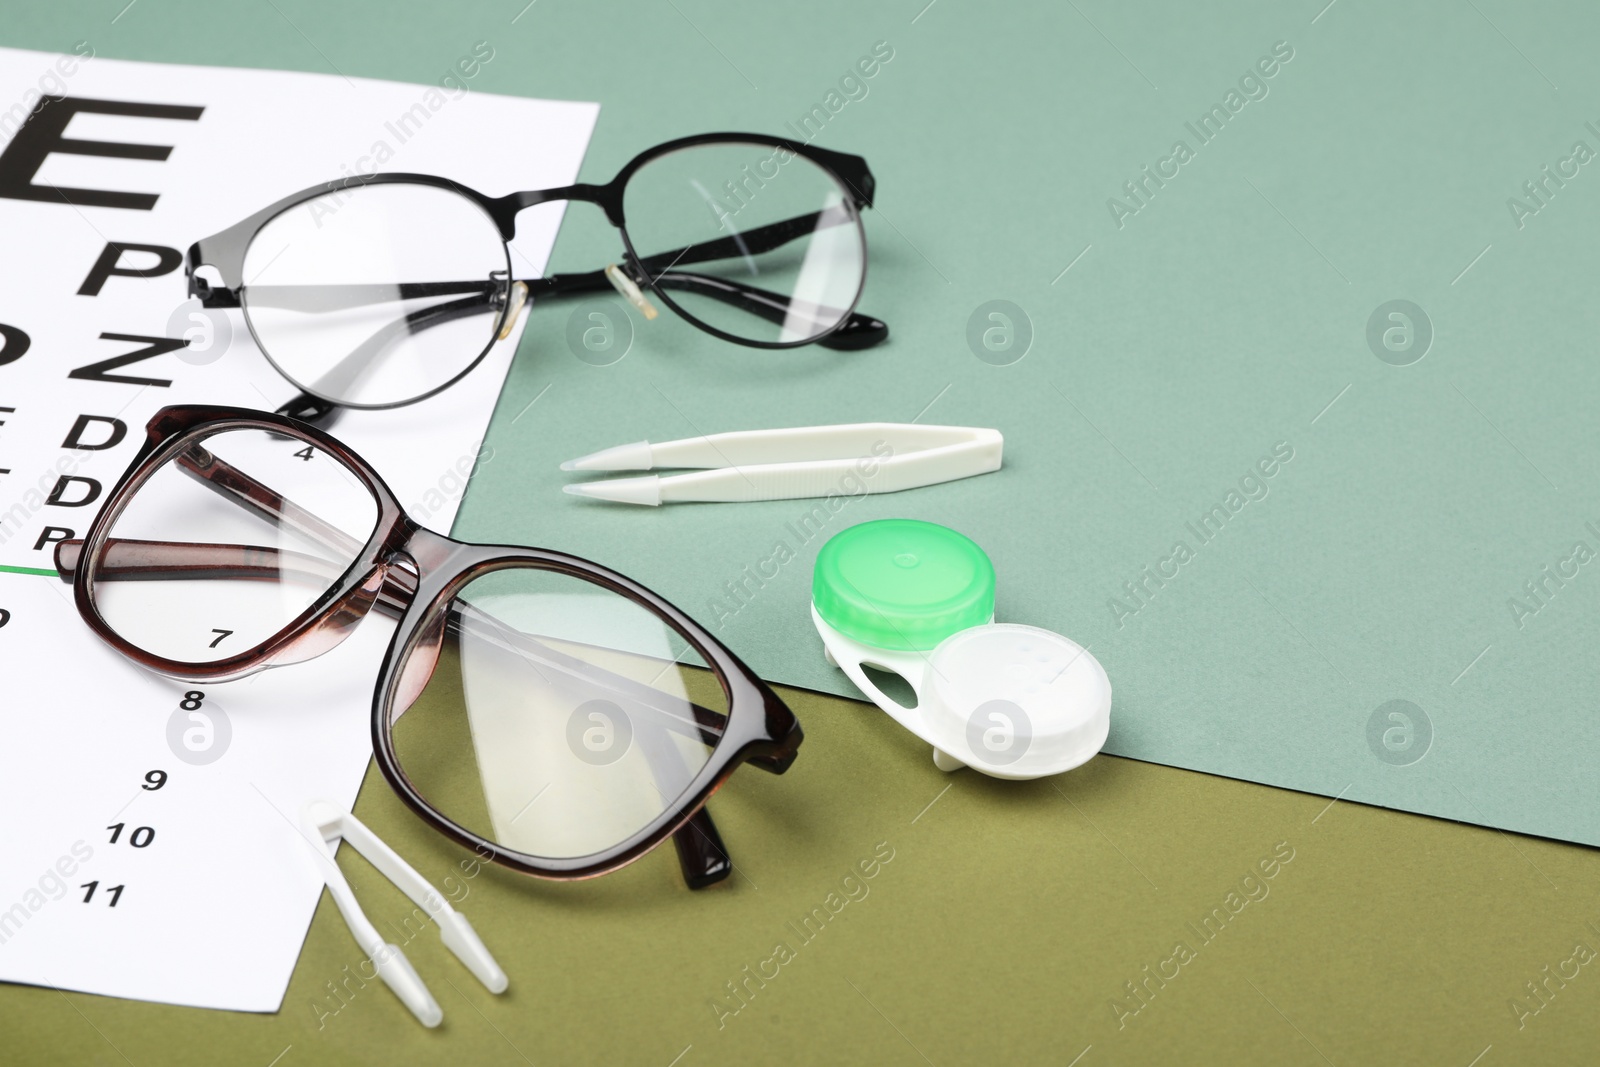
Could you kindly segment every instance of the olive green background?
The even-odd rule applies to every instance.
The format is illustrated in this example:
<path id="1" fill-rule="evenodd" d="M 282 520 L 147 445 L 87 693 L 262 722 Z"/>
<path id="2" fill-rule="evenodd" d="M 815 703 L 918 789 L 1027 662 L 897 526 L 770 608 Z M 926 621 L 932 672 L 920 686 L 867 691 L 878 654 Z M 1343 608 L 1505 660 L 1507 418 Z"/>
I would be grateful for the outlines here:
<path id="1" fill-rule="evenodd" d="M 802 757 L 782 778 L 744 769 L 710 803 L 739 870 L 726 884 L 694 894 L 683 887 L 670 846 L 602 880 L 557 885 L 481 868 L 408 813 L 373 769 L 355 812 L 431 880 L 450 891 L 510 975 L 507 994 L 490 996 L 412 915 L 411 904 L 348 849 L 340 860 L 371 919 L 406 952 L 445 1009 L 442 1027 L 427 1032 L 378 981 L 329 990 L 358 972 L 363 958 L 331 902 L 324 896 L 280 1014 L 253 1015 L 171 1007 L 25 987 L 0 987 L 7 1062 L 93 1064 L 434 1064 L 439 1063 L 880 1064 L 1107 1063 L 1434 1064 L 1514 1064 L 1591 1063 L 1600 1032 L 1600 961 L 1586 965 L 1520 1028 L 1508 1002 L 1572 955 L 1575 941 L 1600 948 L 1600 868 L 1591 850 L 1105 756 L 1060 779 L 1018 783 L 936 771 L 924 747 L 871 707 L 785 689 L 809 729 Z M 807 945 L 791 929 L 884 842 L 894 855 Z M 1284 841 L 1294 855 L 1207 945 L 1192 930 Z M 1168 958 L 1181 939 L 1195 956 L 1121 1028 L 1110 1002 Z M 725 986 L 770 958 L 781 940 L 795 955 L 720 1028 L 714 1001 L 736 1007 Z"/>
<path id="2" fill-rule="evenodd" d="M 1006 470 L 954 486 L 851 502 L 834 523 L 903 514 L 958 525 L 996 559 L 1003 617 L 1057 628 L 1094 648 L 1118 690 L 1109 750 L 1323 794 L 1315 797 L 1109 757 L 1055 782 L 1007 783 L 934 771 L 923 746 L 863 705 L 794 693 L 809 739 L 791 775 L 741 774 L 712 804 L 741 873 L 701 895 L 682 889 L 669 851 L 599 882 L 553 886 L 480 872 L 463 906 L 512 975 L 505 998 L 486 996 L 426 931 L 405 946 L 447 1011 L 441 1031 L 423 1033 L 388 992 L 370 985 L 322 1023 L 312 1003 L 360 957 L 331 908 L 320 909 L 282 1014 L 256 1018 L 17 988 L 0 990 L 7 1054 L 23 1062 L 644 1062 L 1155 1062 L 1591 1062 L 1597 1024 L 1588 965 L 1520 1029 L 1507 1002 L 1600 934 L 1600 868 L 1590 850 L 1349 804 L 1354 799 L 1594 844 L 1600 828 L 1588 789 L 1596 756 L 1592 580 L 1583 572 L 1519 629 L 1506 603 L 1598 520 L 1593 230 L 1600 212 L 1587 166 L 1518 229 L 1505 202 L 1600 121 L 1596 9 L 1568 2 L 1297 3 L 751 5 L 709 0 L 463 4 L 0 3 L 0 44 L 135 59 L 269 67 L 433 83 L 480 39 L 496 49 L 473 89 L 603 102 L 583 178 L 603 181 L 643 146 L 716 128 L 784 132 L 881 40 L 895 56 L 829 123 L 817 143 L 867 155 L 879 180 L 865 310 L 891 322 L 893 340 L 879 351 L 753 353 L 710 342 L 670 316 L 644 323 L 621 361 L 596 367 L 568 345 L 569 304 L 535 306 L 457 533 L 571 549 L 636 575 L 709 622 L 720 587 L 768 555 L 799 502 L 623 511 L 561 496 L 557 461 L 613 443 L 769 425 L 884 419 L 999 426 L 1008 436 Z M 812 543 L 718 630 L 767 677 L 836 690 L 804 615 Z M 1296 456 L 1196 559 L 1120 628 L 1106 605 L 1282 440 Z M 1295 57 L 1121 229 L 1106 205 L 1280 40 Z M 724 1027 L 709 1004 L 882 841 L 896 857 Z M 1282 841 L 1295 859 L 1120 1030 L 1110 1005 Z M 357 812 L 436 880 L 461 859 L 372 782 Z M 1369 716 L 1390 699 L 1413 700 L 1433 724 L 1427 757 L 1403 768 L 1380 761 L 1366 739 Z M 1368 317 L 1397 297 L 1424 307 L 1434 338 L 1420 362 L 1392 367 L 1367 347 Z M 969 318 L 995 298 L 1020 306 L 1034 335 L 1024 359 L 995 367 L 968 347 Z M 617 256 L 614 232 L 581 206 L 565 222 L 551 269 L 588 269 Z M 375 918 L 400 922 L 408 911 L 351 856 L 344 861 Z"/>

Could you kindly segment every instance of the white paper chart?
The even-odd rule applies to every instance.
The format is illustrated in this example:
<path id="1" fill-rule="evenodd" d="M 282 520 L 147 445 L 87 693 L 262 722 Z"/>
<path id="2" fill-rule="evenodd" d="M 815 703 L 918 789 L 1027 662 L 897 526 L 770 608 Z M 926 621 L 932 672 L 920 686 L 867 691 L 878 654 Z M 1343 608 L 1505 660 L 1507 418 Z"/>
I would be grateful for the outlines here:
<path id="1" fill-rule="evenodd" d="M 148 64 L 0 49 L 0 669 L 6 688 L 0 708 L 0 979 L 95 993 L 216 1008 L 271 1012 L 279 1008 L 323 883 L 313 854 L 293 823 L 311 798 L 351 804 L 369 760 L 371 687 L 392 625 L 375 615 L 324 658 L 225 685 L 185 685 L 144 673 L 103 646 L 82 624 L 53 568 L 53 542 L 81 534 L 141 443 L 145 421 L 165 404 L 205 402 L 274 409 L 296 393 L 257 350 L 236 310 L 219 330 L 232 335 L 187 348 L 164 344 L 189 322 L 181 254 L 192 243 L 295 191 L 351 173 L 380 170 L 444 174 L 491 195 L 574 183 L 599 105 L 494 97 L 471 87 L 494 49 L 463 41 L 461 60 L 430 86 L 316 75 Z M 448 530 L 478 450 L 518 337 L 516 332 L 461 383 L 416 406 L 342 416 L 334 431 L 377 468 L 412 513 L 434 529 Z M 543 271 L 562 215 L 553 204 L 524 213 L 513 251 L 519 274 Z"/>

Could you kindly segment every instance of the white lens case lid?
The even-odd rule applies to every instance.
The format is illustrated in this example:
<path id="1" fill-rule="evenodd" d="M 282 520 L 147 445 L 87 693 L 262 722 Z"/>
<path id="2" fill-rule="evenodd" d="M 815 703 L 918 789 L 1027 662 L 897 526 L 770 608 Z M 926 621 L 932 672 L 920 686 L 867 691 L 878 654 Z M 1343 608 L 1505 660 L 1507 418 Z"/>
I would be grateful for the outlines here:
<path id="1" fill-rule="evenodd" d="M 1023 780 L 1062 773 L 1083 764 L 1101 750 L 1108 735 L 1112 689 L 1103 665 L 1086 649 L 1058 633 L 1026 625 L 993 623 L 964 629 L 944 639 L 932 652 L 886 650 L 867 646 L 834 630 L 813 608 L 812 616 L 832 660 L 885 712 L 934 747 L 934 762 L 946 772 L 967 766 L 996 778 Z M 866 664 L 904 677 L 918 697 L 916 707 L 904 707 L 881 690 L 862 669 Z"/>

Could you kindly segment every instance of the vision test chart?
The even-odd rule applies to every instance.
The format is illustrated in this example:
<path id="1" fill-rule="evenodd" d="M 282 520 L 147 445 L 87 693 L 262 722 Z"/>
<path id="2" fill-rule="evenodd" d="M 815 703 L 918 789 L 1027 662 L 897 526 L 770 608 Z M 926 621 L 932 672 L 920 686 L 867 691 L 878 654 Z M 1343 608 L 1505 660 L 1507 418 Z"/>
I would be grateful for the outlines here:
<path id="1" fill-rule="evenodd" d="M 96 57 L 87 43 L 65 56 L 0 48 L 0 677 L 0 807 L 10 813 L 0 860 L 0 979 L 144 1000 L 267 1012 L 278 1009 L 323 885 L 310 845 L 295 829 L 301 807 L 314 797 L 351 805 L 371 756 L 368 716 L 379 660 L 392 626 L 374 616 L 327 656 L 225 685 L 190 685 L 147 674 L 103 645 L 81 621 L 53 567 L 54 542 L 82 534 L 143 441 L 146 420 L 169 403 L 214 403 L 273 410 L 298 392 L 261 356 L 236 310 L 201 318 L 187 296 L 181 257 L 190 244 L 299 189 L 375 169 L 442 174 L 491 194 L 574 183 L 598 113 L 598 104 L 497 97 L 474 89 L 472 79 L 495 60 L 486 42 L 461 42 L 461 60 L 429 84 L 399 84 L 338 76 L 135 63 Z M 483 437 L 521 328 L 458 385 L 402 411 L 345 412 L 333 432 L 371 463 L 424 524 L 448 532 L 465 482 Z M 524 213 L 513 249 L 519 272 L 542 273 L 562 215 L 556 205 Z"/>

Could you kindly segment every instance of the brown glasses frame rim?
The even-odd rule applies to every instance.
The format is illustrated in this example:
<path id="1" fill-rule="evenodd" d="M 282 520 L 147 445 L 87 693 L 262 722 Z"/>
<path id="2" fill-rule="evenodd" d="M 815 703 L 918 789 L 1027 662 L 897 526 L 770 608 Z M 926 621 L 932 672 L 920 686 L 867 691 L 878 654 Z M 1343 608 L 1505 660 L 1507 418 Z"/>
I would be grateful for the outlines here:
<path id="1" fill-rule="evenodd" d="M 330 435 L 286 415 L 214 405 L 177 405 L 161 409 L 148 423 L 145 443 L 88 530 L 73 578 L 75 606 L 89 627 L 116 651 L 151 671 L 190 681 L 226 681 L 320 655 L 341 641 L 367 613 L 397 562 L 416 567 L 416 585 L 386 650 L 374 691 L 371 722 L 374 750 L 382 774 L 408 807 L 440 834 L 500 864 L 537 877 L 563 879 L 592 877 L 620 868 L 646 854 L 690 821 L 719 786 L 744 762 L 760 758 L 767 769 L 780 773 L 790 765 L 804 736 L 792 712 L 755 673 L 702 626 L 658 594 L 618 572 L 571 554 L 527 546 L 470 544 L 427 530 L 406 514 L 398 499 L 366 461 Z M 682 794 L 653 821 L 613 847 L 578 858 L 540 857 L 508 849 L 456 823 L 427 802 L 405 774 L 394 751 L 389 711 L 400 683 L 400 672 L 425 630 L 460 588 L 483 573 L 515 566 L 531 566 L 587 580 L 636 603 L 663 619 L 702 655 L 722 685 L 728 704 L 723 737 Z M 274 432 L 320 448 L 358 477 L 373 495 L 378 511 L 375 527 L 356 559 L 323 596 L 277 634 L 245 652 L 207 664 L 176 661 L 142 650 L 119 635 L 101 614 L 90 591 L 96 561 L 115 521 L 145 482 L 197 436 L 238 429 Z"/>

